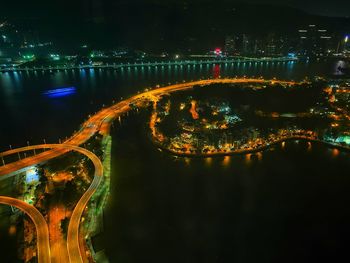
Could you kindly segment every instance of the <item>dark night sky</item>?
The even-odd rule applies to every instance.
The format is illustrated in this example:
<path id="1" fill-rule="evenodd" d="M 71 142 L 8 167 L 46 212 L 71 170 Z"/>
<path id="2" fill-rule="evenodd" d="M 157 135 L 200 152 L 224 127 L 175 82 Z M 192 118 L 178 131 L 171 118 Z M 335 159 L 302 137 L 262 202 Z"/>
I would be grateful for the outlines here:
<path id="1" fill-rule="evenodd" d="M 252 0 L 248 2 L 259 3 L 264 3 L 279 4 L 283 3 L 283 4 L 298 8 L 314 14 L 329 16 L 341 16 L 350 17 L 350 0 L 260 0 L 262 1 L 256 0 Z"/>
<path id="2" fill-rule="evenodd" d="M 123 45 L 136 47 L 141 49 L 150 50 L 156 45 L 160 47 L 166 46 L 171 49 L 170 44 L 173 48 L 189 46 L 194 47 L 198 42 L 198 49 L 201 45 L 210 47 L 221 43 L 225 35 L 246 33 L 251 34 L 263 34 L 271 32 L 291 34 L 300 26 L 310 23 L 320 24 L 329 30 L 341 34 L 346 34 L 350 28 L 350 19 L 332 18 L 328 17 L 350 17 L 350 0 L 8 0 L 1 2 L 0 19 L 8 19 L 22 30 L 36 32 L 42 37 L 70 46 L 74 41 L 79 43 L 83 40 L 94 45 Z M 313 16 L 322 15 L 327 17 Z M 259 6 L 254 4 L 267 5 Z"/>
<path id="3" fill-rule="evenodd" d="M 25 0 L 9 1 L 10 0 L 1 2 L 0 15 L 12 17 L 48 15 L 55 12 L 65 10 L 69 13 L 75 10 L 79 10 L 79 8 L 89 1 L 102 2 L 114 2 L 118 1 L 133 2 L 156 2 L 164 4 L 170 3 L 189 2 L 187 3 L 195 2 L 200 3 L 204 1 L 208 1 L 217 4 L 221 2 L 242 3 L 276 4 L 281 5 L 287 5 L 293 7 L 299 8 L 310 13 L 328 16 L 339 16 L 350 17 L 350 0 L 44 0 Z"/>
<path id="4" fill-rule="evenodd" d="M 337 16 L 350 17 L 350 0 L 207 0 L 214 3 L 223 2 L 228 1 L 226 2 L 249 3 L 268 4 L 281 5 L 285 5 L 301 9 L 308 12 L 315 14 L 329 16 Z M 180 0 L 157 0 L 160 2 L 171 2 L 178 1 Z M 203 2 L 203 0 L 185 0 L 188 2 Z M 142 0 L 130 0 L 133 1 L 144 1 Z"/>

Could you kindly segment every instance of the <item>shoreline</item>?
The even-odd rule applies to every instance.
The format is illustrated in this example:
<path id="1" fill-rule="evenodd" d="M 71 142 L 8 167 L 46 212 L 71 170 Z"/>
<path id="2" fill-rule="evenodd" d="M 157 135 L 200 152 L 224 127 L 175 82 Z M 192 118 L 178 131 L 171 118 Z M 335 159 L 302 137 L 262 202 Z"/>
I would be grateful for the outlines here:
<path id="1" fill-rule="evenodd" d="M 183 153 L 174 151 L 164 146 L 157 142 L 152 138 L 152 142 L 157 146 L 157 148 L 174 156 L 181 157 L 198 158 L 221 157 L 228 156 L 243 155 L 256 153 L 268 150 L 270 148 L 278 144 L 289 141 L 295 141 L 300 140 L 308 142 L 319 143 L 326 145 L 329 148 L 334 148 L 346 152 L 350 152 L 350 147 L 332 143 L 318 139 L 309 138 L 302 136 L 293 136 L 285 138 L 273 142 L 269 144 L 258 147 L 254 149 L 245 149 L 226 152 L 204 153 Z"/>

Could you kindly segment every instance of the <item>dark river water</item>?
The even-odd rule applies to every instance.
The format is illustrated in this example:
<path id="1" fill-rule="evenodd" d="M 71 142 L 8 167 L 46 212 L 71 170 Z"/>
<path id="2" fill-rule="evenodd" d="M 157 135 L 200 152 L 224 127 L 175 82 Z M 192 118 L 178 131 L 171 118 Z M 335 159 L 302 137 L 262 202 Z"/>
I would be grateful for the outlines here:
<path id="1" fill-rule="evenodd" d="M 350 235 L 349 180 L 348 172 L 350 167 L 350 154 L 336 152 L 321 145 L 313 145 L 310 151 L 303 142 L 296 143 L 288 142 L 284 148 L 278 147 L 263 153 L 260 160 L 255 156 L 242 156 L 207 159 L 187 159 L 175 158 L 157 150 L 150 141 L 146 132 L 147 113 L 140 113 L 123 120 L 121 126 L 117 125 L 113 132 L 112 185 L 110 200 L 105 213 L 105 230 L 100 238 L 100 242 L 111 262 L 318 262 L 325 259 L 335 262 L 343 256 L 349 257 L 347 251 Z M 102 107 L 145 88 L 186 80 L 223 76 L 261 76 L 272 78 L 300 80 L 307 76 L 343 77 L 337 68 L 344 62 L 335 61 L 325 62 L 314 62 L 255 64 L 214 65 L 126 69 L 122 71 L 110 70 L 79 70 L 55 72 L 19 73 L 0 73 L 0 112 L 3 120 L 0 125 L 0 150 L 26 145 L 27 141 L 33 144 L 42 143 L 43 139 L 52 143 L 73 133 L 87 117 Z M 0 223 L 0 254 L 5 255 L 4 262 L 16 262 L 16 241 L 9 233 L 11 223 L 4 219 Z M 76 93 L 66 97 L 50 98 L 44 96 L 43 92 L 61 87 L 76 87 Z"/>
<path id="2" fill-rule="evenodd" d="M 259 156 L 251 155 L 201 159 L 175 158 L 157 150 L 147 136 L 146 117 L 141 115 L 127 118 L 113 134 L 112 188 L 109 205 L 105 214 L 105 232 L 102 237 L 110 262 L 264 262 L 268 263 L 275 262 L 339 262 L 343 259 L 350 260 L 348 252 L 350 225 L 349 189 L 350 185 L 350 153 L 342 153 L 319 144 L 313 144 L 310 150 L 306 142 L 290 142 L 266 151 Z"/>

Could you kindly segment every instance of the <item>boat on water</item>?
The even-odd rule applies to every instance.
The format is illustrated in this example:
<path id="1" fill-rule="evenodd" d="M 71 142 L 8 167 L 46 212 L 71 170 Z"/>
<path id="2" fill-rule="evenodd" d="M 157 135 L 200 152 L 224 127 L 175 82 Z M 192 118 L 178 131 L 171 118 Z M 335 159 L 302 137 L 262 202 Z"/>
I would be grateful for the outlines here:
<path id="1" fill-rule="evenodd" d="M 44 93 L 43 91 L 43 95 L 51 98 L 60 97 L 62 97 L 74 94 L 76 92 L 76 88 L 74 87 L 61 87 L 63 88 L 59 88 L 45 91 Z"/>

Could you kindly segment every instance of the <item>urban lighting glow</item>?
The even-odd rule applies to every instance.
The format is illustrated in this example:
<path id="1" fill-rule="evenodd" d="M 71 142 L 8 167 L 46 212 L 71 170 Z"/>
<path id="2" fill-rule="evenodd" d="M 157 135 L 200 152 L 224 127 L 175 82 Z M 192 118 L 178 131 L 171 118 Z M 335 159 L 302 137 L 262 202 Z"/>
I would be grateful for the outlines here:
<path id="1" fill-rule="evenodd" d="M 21 56 L 25 59 L 26 59 L 30 60 L 35 58 L 35 55 L 31 54 L 27 55 L 25 55 Z"/>
<path id="2" fill-rule="evenodd" d="M 26 183 L 38 182 L 37 181 L 39 180 L 39 176 L 35 168 L 32 168 L 26 171 Z"/>
<path id="3" fill-rule="evenodd" d="M 220 48 L 216 48 L 214 52 L 215 54 L 215 55 L 219 56 L 222 55 L 222 50 Z"/>
<path id="4" fill-rule="evenodd" d="M 57 61 L 58 60 L 60 60 L 60 55 L 56 54 L 50 54 L 50 58 Z"/>

